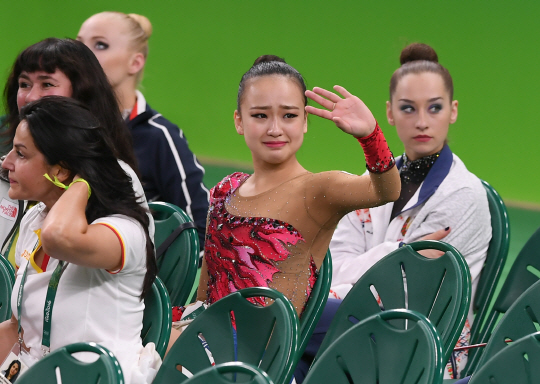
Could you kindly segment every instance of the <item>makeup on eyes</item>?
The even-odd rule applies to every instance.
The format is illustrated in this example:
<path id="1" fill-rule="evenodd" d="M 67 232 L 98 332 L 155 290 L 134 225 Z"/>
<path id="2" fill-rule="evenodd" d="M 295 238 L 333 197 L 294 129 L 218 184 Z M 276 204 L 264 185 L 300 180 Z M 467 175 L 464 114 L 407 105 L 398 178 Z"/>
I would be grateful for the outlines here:
<path id="1" fill-rule="evenodd" d="M 97 41 L 94 46 L 98 50 L 104 50 L 109 48 L 109 44 L 106 43 L 101 41 Z"/>

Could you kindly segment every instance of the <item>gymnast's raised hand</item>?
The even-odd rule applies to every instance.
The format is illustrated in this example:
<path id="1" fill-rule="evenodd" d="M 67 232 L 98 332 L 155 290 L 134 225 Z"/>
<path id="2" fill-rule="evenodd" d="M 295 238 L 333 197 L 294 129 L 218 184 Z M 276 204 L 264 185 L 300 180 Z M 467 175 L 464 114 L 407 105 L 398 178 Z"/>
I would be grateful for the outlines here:
<path id="1" fill-rule="evenodd" d="M 312 106 L 306 106 L 305 108 L 308 113 L 333 121 L 341 130 L 358 138 L 367 136 L 372 133 L 376 126 L 376 121 L 373 115 L 367 106 L 363 103 L 361 99 L 351 94 L 342 86 L 336 85 L 333 89 L 344 97 L 344 99 L 337 94 L 319 87 L 313 88 L 313 91 L 307 90 L 305 93 L 306 96 L 326 109 L 317 108 Z"/>

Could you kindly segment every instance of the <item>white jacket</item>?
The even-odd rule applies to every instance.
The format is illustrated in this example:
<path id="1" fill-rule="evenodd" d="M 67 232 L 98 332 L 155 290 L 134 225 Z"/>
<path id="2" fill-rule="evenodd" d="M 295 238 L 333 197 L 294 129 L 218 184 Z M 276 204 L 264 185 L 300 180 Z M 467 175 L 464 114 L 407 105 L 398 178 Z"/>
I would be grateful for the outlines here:
<path id="1" fill-rule="evenodd" d="M 484 263 L 491 235 L 491 226 L 489 208 L 485 190 L 478 178 L 467 170 L 463 162 L 445 146 L 423 183 L 400 213 L 390 222 L 393 203 L 374 208 L 355 211 L 348 214 L 340 221 L 330 244 L 333 263 L 332 289 L 342 300 L 358 279 L 372 266 L 389 253 L 397 249 L 400 242 L 410 243 L 438 230 L 450 227 L 452 231 L 442 241 L 449 243 L 461 252 L 470 267 L 473 294 L 475 290 L 480 272 Z M 396 163 L 400 169 L 402 161 L 399 157 Z"/>

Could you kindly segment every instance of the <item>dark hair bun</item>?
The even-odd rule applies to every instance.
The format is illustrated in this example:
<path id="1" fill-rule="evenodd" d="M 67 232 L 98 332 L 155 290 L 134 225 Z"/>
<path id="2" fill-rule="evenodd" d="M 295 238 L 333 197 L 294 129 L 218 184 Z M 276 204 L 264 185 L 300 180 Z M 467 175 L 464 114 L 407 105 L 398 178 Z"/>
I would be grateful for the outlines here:
<path id="1" fill-rule="evenodd" d="M 408 62 L 416 61 L 420 60 L 429 61 L 433 62 L 438 63 L 438 57 L 434 49 L 429 46 L 429 45 L 421 43 L 413 43 L 404 48 L 401 53 L 400 57 L 400 61 L 401 65 L 402 65 Z"/>
<path id="2" fill-rule="evenodd" d="M 279 57 L 275 55 L 263 55 L 259 57 L 258 57 L 253 64 L 253 66 L 265 62 L 279 62 L 286 63 L 284 59 Z"/>

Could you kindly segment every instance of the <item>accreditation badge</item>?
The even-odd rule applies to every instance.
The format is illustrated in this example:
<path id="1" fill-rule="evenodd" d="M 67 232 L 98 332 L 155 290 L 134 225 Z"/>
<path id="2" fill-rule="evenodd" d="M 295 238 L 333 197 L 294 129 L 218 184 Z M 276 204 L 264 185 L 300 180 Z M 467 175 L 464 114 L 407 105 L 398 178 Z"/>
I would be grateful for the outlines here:
<path id="1" fill-rule="evenodd" d="M 16 343 L 12 348 L 6 359 L 4 361 L 0 366 L 0 384 L 7 384 L 14 383 L 28 368 L 28 358 L 35 360 L 34 358 L 29 356 L 21 347 L 20 343 Z"/>

